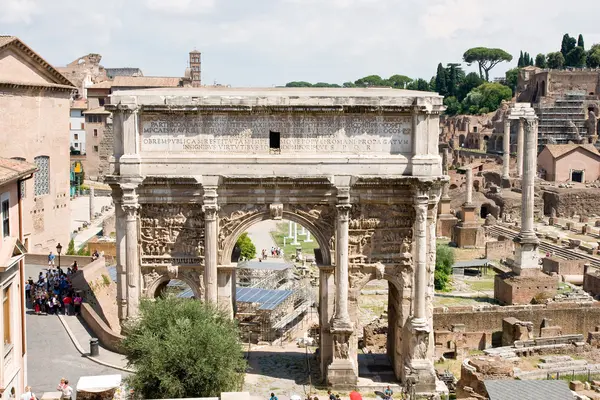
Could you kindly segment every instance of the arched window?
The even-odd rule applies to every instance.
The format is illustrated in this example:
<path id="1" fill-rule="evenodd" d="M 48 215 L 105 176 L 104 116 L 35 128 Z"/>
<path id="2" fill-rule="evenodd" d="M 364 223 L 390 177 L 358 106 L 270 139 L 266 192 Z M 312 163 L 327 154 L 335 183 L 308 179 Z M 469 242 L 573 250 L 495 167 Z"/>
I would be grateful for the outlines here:
<path id="1" fill-rule="evenodd" d="M 21 181 L 20 184 L 20 190 L 21 198 L 25 198 L 26 190 L 26 181 Z M 22 161 L 26 161 L 26 159 L 21 157 L 13 157 L 11 158 L 17 160 Z"/>
<path id="2" fill-rule="evenodd" d="M 34 162 L 38 168 L 38 170 L 34 175 L 34 195 L 39 196 L 46 195 L 50 193 L 50 189 L 49 156 L 38 156 L 34 158 Z"/>

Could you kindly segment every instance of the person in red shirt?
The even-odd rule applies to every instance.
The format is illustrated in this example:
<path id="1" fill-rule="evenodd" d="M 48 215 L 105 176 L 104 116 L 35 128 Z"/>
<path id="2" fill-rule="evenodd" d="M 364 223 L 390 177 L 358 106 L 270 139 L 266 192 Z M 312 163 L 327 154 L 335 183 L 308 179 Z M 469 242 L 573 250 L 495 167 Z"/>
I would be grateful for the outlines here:
<path id="1" fill-rule="evenodd" d="M 362 397 L 360 393 L 354 390 L 349 395 L 350 400 L 362 400 Z"/>
<path id="2" fill-rule="evenodd" d="M 72 298 L 67 293 L 63 299 L 64 310 L 64 314 L 68 316 L 69 315 L 71 314 L 71 310 Z"/>

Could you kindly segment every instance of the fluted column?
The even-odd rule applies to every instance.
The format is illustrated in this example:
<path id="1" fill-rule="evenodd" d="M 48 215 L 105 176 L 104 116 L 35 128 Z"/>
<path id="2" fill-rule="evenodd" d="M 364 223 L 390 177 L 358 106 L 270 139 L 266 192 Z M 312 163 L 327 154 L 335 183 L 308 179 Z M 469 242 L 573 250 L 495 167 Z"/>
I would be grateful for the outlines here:
<path id="1" fill-rule="evenodd" d="M 126 320 L 127 315 L 127 275 L 125 271 L 126 261 L 126 214 L 122 207 L 121 193 L 115 193 L 113 188 L 113 202 L 115 206 L 116 255 L 116 269 L 117 273 L 116 278 L 118 316 L 120 321 Z"/>
<path id="2" fill-rule="evenodd" d="M 217 267 L 218 261 L 218 216 L 217 191 L 217 187 L 204 187 L 204 202 L 203 209 L 205 216 L 205 236 L 204 251 L 205 251 L 204 270 L 205 302 L 210 303 L 217 304 L 218 298 L 218 271 Z"/>
<path id="3" fill-rule="evenodd" d="M 524 168 L 522 182 L 522 198 L 521 221 L 521 228 L 520 232 L 514 240 L 517 246 L 516 250 L 515 265 L 514 271 L 520 275 L 527 271 L 537 271 L 539 268 L 539 258 L 538 251 L 539 241 L 534 229 L 534 191 L 535 179 L 537 168 L 537 118 L 533 117 L 524 119 L 525 138 L 524 161 Z"/>
<path id="4" fill-rule="evenodd" d="M 503 148 L 503 168 L 502 179 L 509 179 L 510 177 L 510 127 L 511 121 L 505 116 L 504 125 Z"/>
<path id="5" fill-rule="evenodd" d="M 517 142 L 517 178 L 521 178 L 523 173 L 523 169 L 524 135 L 524 127 L 523 120 L 519 119 L 518 129 Z"/>
<path id="6" fill-rule="evenodd" d="M 129 318 L 137 316 L 139 311 L 139 304 L 141 293 L 141 278 L 138 251 L 138 212 L 139 210 L 138 197 L 134 190 L 127 190 L 124 194 L 122 208 L 126 218 L 125 228 L 126 262 L 127 300 L 127 317 Z"/>
<path id="7" fill-rule="evenodd" d="M 447 147 L 443 149 L 442 157 L 442 161 L 443 165 L 442 166 L 444 175 L 448 175 L 448 166 L 449 150 Z M 442 189 L 442 200 L 448 200 L 450 199 L 449 192 L 449 186 L 450 184 L 451 183 L 447 182 L 443 184 Z"/>
<path id="8" fill-rule="evenodd" d="M 426 300 L 428 282 L 427 271 L 427 216 L 429 196 L 424 193 L 419 193 L 414 200 L 415 217 L 414 234 L 414 241 L 415 249 L 414 253 L 415 259 L 414 308 L 413 313 L 412 326 L 417 330 L 427 330 L 427 316 L 426 312 L 427 306 L 427 298 Z"/>
<path id="9" fill-rule="evenodd" d="M 535 237 L 534 226 L 534 191 L 535 179 L 537 168 L 537 119 L 526 119 L 524 126 L 526 130 L 526 145 L 524 157 L 524 169 L 522 181 L 522 199 L 521 230 L 521 235 L 526 236 Z"/>

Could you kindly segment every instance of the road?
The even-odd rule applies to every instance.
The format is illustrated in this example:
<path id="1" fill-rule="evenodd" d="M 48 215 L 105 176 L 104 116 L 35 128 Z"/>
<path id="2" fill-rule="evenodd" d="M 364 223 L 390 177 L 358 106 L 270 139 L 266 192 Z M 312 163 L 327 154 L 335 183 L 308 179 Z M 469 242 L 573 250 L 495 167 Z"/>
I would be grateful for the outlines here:
<path id="1" fill-rule="evenodd" d="M 58 318 L 53 315 L 36 315 L 27 309 L 26 321 L 28 366 L 28 382 L 40 399 L 42 392 L 55 391 L 60 379 L 64 377 L 70 381 L 71 386 L 75 389 L 78 380 L 81 376 L 118 374 L 125 375 L 122 371 L 102 366 L 82 356 L 76 349 Z M 26 270 L 26 277 L 31 276 L 35 278 L 44 267 L 27 265 Z"/>

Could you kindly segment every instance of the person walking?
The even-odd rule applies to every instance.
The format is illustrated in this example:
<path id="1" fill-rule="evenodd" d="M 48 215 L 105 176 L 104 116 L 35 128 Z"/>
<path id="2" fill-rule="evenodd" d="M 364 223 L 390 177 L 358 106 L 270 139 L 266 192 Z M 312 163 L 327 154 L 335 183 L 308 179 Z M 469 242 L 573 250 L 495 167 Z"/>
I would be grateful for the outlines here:
<path id="1" fill-rule="evenodd" d="M 62 390 L 62 394 L 61 399 L 66 400 L 70 400 L 72 399 L 73 389 L 69 384 L 69 383 L 68 379 L 65 379 L 64 382 L 64 386 Z"/>
<path id="2" fill-rule="evenodd" d="M 278 400 L 278 399 L 273 392 L 272 394 L 271 392 L 271 396 L 269 400 Z"/>
<path id="3" fill-rule="evenodd" d="M 69 316 L 71 313 L 71 309 L 72 299 L 68 293 L 63 297 L 62 303 L 63 301 L 64 309 L 64 315 Z"/>
<path id="4" fill-rule="evenodd" d="M 73 307 L 74 315 L 79 315 L 80 313 L 82 301 L 82 299 L 78 292 L 77 292 L 73 298 Z"/>
<path id="5" fill-rule="evenodd" d="M 54 267 L 55 265 L 55 261 L 54 263 L 55 257 L 55 256 L 51 250 L 48 256 L 48 266 L 50 267 Z"/>
<path id="6" fill-rule="evenodd" d="M 37 400 L 37 398 L 33 392 L 31 386 L 27 386 L 25 387 L 25 391 L 21 396 L 21 400 Z"/>

